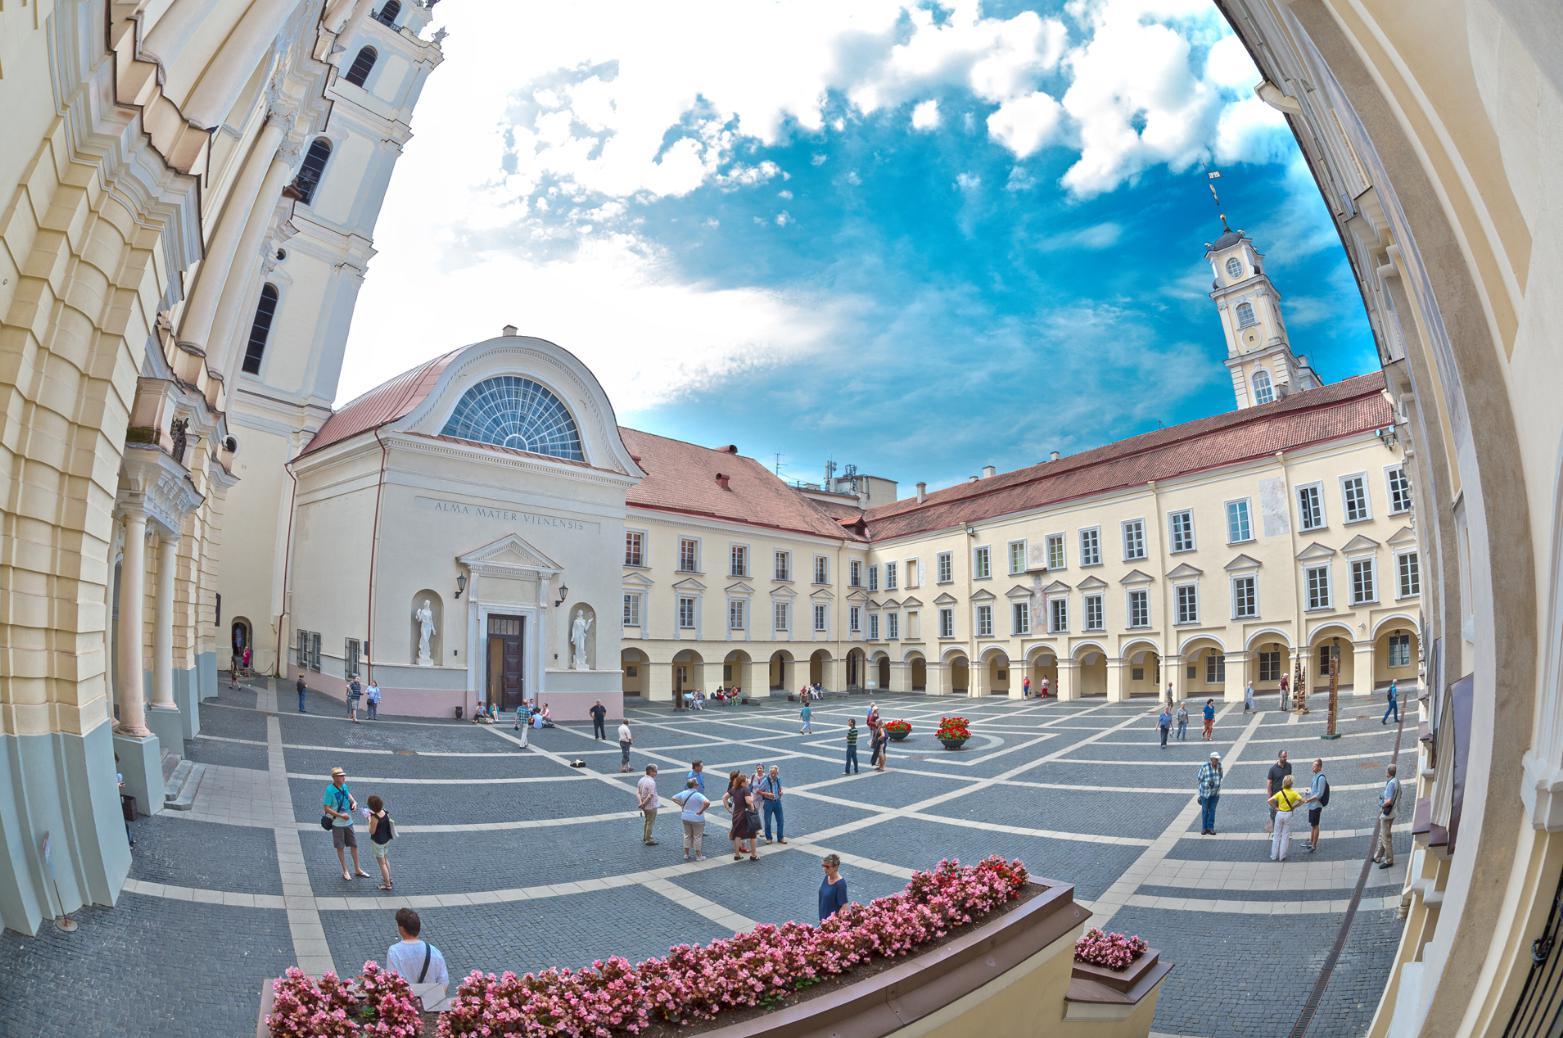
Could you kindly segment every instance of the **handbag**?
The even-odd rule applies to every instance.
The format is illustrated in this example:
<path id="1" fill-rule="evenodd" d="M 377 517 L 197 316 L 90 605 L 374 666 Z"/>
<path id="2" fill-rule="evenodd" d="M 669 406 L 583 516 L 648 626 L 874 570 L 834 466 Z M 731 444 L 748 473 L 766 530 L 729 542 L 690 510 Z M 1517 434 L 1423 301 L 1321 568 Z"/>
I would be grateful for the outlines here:
<path id="1" fill-rule="evenodd" d="M 332 816 L 323 813 L 320 819 L 322 829 L 328 831 L 333 828 L 333 820 Z"/>

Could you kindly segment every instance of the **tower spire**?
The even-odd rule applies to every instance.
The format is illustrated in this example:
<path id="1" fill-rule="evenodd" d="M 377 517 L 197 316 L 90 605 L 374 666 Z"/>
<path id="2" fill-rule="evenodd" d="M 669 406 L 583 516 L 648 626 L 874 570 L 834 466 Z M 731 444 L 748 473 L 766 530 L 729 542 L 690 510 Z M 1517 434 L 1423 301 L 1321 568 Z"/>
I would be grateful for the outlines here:
<path id="1" fill-rule="evenodd" d="M 1231 228 L 1224 213 L 1217 191 L 1215 181 L 1221 178 L 1222 174 L 1217 169 L 1207 172 L 1207 184 L 1217 209 L 1224 232 L 1231 232 Z"/>

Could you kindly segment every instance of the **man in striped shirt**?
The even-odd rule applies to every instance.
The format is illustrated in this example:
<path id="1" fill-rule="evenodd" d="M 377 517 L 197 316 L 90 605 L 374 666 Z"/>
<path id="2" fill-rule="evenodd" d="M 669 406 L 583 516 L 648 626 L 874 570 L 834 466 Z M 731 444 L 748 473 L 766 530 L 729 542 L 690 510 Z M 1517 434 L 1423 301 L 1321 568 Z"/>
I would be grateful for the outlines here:
<path id="1" fill-rule="evenodd" d="M 1202 810 L 1202 824 L 1201 835 L 1215 835 L 1215 814 L 1223 776 L 1220 756 L 1218 752 L 1212 751 L 1206 764 L 1201 767 L 1198 777 L 1198 795 Z"/>
<path id="2" fill-rule="evenodd" d="M 846 757 L 844 774 L 850 774 L 859 772 L 857 754 L 858 729 L 854 718 L 849 718 L 846 736 Z"/>

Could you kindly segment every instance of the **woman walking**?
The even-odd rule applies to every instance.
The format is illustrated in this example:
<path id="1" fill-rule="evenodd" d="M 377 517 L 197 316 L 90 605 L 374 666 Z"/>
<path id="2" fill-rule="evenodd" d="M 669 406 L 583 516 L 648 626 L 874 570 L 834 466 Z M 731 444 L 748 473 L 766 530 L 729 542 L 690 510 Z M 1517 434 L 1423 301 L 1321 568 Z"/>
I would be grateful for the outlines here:
<path id="1" fill-rule="evenodd" d="M 875 723 L 872 727 L 872 739 L 871 764 L 878 772 L 884 772 L 886 764 L 886 754 L 888 738 L 883 723 Z"/>
<path id="2" fill-rule="evenodd" d="M 389 843 L 394 837 L 394 824 L 384 806 L 382 798 L 377 795 L 372 795 L 366 800 L 369 811 L 369 831 L 372 855 L 377 863 L 382 877 L 382 884 L 377 888 L 382 891 L 391 891 L 393 887 L 388 857 Z"/>
<path id="3" fill-rule="evenodd" d="M 747 850 L 751 861 L 758 861 L 755 837 L 759 828 L 753 795 L 747 777 L 737 773 L 723 801 L 730 812 L 732 821 L 729 835 L 733 845 L 735 861 L 740 860 Z"/>
<path id="4" fill-rule="evenodd" d="M 825 856 L 822 861 L 824 876 L 819 892 L 819 916 L 822 923 L 848 903 L 846 880 L 839 875 L 840 860 L 838 855 L 833 853 Z"/>
<path id="5" fill-rule="evenodd" d="M 1304 802 L 1304 797 L 1293 790 L 1293 777 L 1286 774 L 1280 790 L 1269 798 L 1269 803 L 1276 810 L 1270 860 L 1284 862 L 1287 857 L 1294 809 Z"/>

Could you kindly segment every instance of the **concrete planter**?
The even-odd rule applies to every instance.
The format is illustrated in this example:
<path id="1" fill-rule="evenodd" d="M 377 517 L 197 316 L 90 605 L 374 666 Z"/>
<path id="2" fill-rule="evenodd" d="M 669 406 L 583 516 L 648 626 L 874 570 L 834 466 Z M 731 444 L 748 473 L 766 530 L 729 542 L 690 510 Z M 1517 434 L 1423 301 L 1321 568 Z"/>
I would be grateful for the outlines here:
<path id="1" fill-rule="evenodd" d="M 1124 970 L 1114 970 L 1106 967 L 1077 962 L 1073 964 L 1071 980 L 1068 990 L 1066 1018 L 1073 1020 L 1123 1020 L 1135 1015 L 1146 1000 L 1154 1004 L 1154 994 L 1159 983 L 1172 969 L 1171 964 L 1161 963 L 1157 949 L 1148 949 L 1145 954 Z"/>
<path id="2" fill-rule="evenodd" d="M 961 750 L 967 741 L 966 739 L 955 739 L 941 738 L 940 741 L 946 750 Z"/>
<path id="3" fill-rule="evenodd" d="M 908 738 L 911 733 L 910 730 L 902 731 L 894 731 L 887 729 L 886 734 L 891 741 L 901 742 Z"/>

